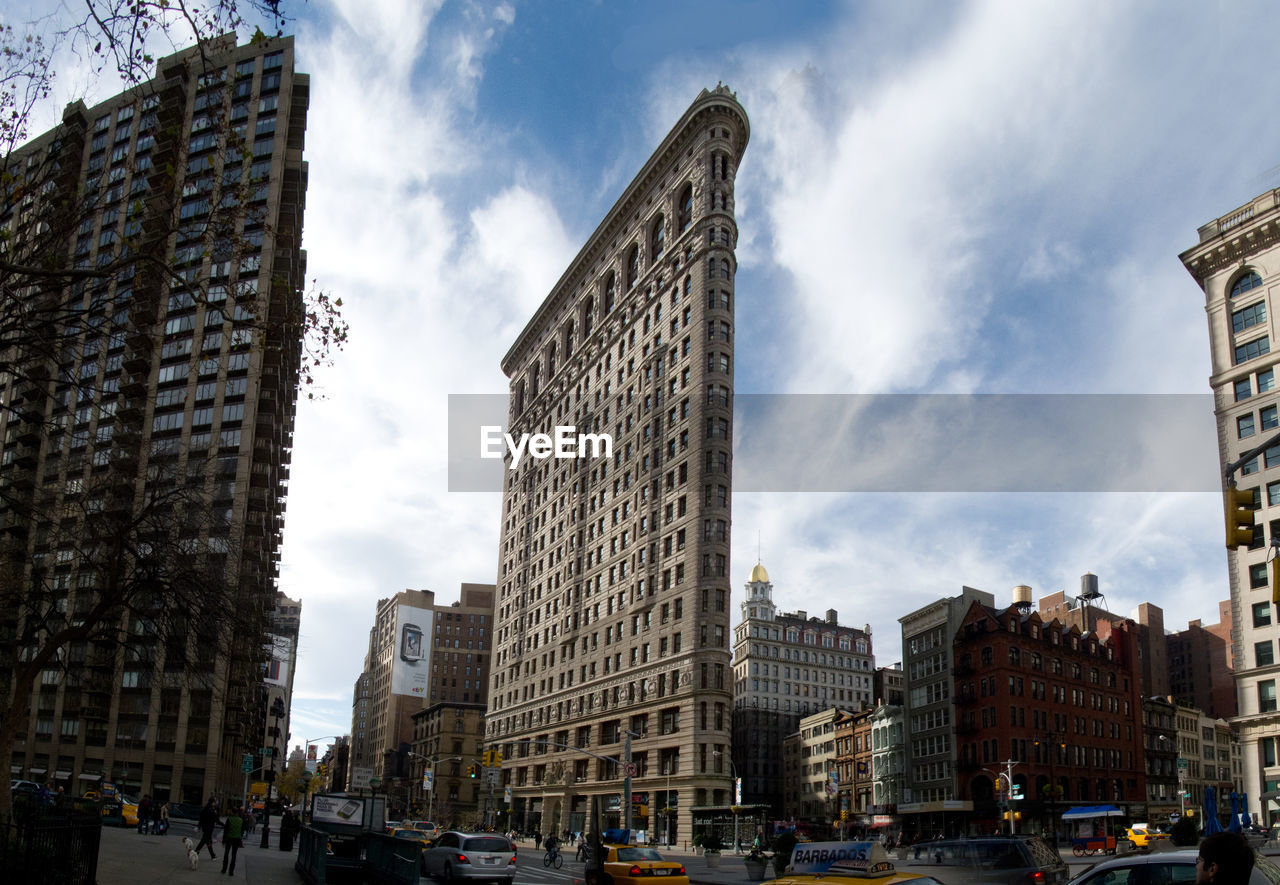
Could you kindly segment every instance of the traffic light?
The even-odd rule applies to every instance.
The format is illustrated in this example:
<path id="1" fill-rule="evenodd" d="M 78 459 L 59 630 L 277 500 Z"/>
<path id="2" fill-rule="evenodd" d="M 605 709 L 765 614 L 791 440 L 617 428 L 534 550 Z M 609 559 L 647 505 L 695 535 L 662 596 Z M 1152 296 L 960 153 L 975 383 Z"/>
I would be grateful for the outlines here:
<path id="1" fill-rule="evenodd" d="M 1226 501 L 1226 548 L 1231 549 L 1249 545 L 1253 542 L 1255 513 L 1255 490 L 1244 490 L 1232 487 L 1227 490 Z"/>
<path id="2" fill-rule="evenodd" d="M 477 778 L 477 766 L 474 764 L 467 766 L 467 776 L 470 778 Z"/>
<path id="3" fill-rule="evenodd" d="M 503 755 L 501 750 L 493 750 L 492 752 L 493 766 L 500 767 L 503 761 Z"/>

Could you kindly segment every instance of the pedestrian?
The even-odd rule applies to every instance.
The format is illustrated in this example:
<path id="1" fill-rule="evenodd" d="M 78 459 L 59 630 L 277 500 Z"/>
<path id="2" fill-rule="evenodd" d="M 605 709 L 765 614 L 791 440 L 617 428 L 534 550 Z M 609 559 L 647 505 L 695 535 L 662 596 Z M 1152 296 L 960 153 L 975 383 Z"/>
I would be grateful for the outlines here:
<path id="1" fill-rule="evenodd" d="M 167 804 L 162 802 L 158 799 L 152 801 L 152 830 L 153 834 L 163 835 L 167 826 L 166 814 Z"/>
<path id="2" fill-rule="evenodd" d="M 200 841 L 194 850 L 198 853 L 203 846 L 208 845 L 211 860 L 216 860 L 213 845 L 213 830 L 219 823 L 215 798 L 211 796 L 199 817 L 198 823 L 202 836 Z"/>
<path id="3" fill-rule="evenodd" d="M 223 837 L 224 851 L 222 866 L 222 874 L 234 875 L 236 861 L 239 849 L 243 844 L 243 834 L 244 820 L 238 803 L 233 805 L 224 823 Z"/>
<path id="4" fill-rule="evenodd" d="M 1242 834 L 1227 831 L 1204 837 L 1200 845 L 1196 865 L 1196 885 L 1245 885 L 1249 882 L 1256 855 Z"/>
<path id="5" fill-rule="evenodd" d="M 146 834 L 150 831 L 150 826 L 152 810 L 152 803 L 149 795 L 144 795 L 137 807 L 137 830 L 139 834 Z"/>
<path id="6" fill-rule="evenodd" d="M 245 809 L 244 816 L 245 834 L 252 834 L 256 828 L 257 819 L 253 812 L 251 807 Z"/>

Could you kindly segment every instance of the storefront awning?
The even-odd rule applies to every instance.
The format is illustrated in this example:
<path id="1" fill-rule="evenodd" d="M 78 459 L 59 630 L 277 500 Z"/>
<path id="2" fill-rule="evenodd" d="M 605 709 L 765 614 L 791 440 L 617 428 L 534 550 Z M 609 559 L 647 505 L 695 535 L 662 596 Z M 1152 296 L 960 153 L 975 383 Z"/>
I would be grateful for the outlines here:
<path id="1" fill-rule="evenodd" d="M 1125 815 L 1121 809 L 1113 805 L 1104 805 L 1100 806 L 1093 806 L 1075 807 L 1070 809 L 1062 815 L 1062 821 L 1090 819 L 1094 818 L 1121 817 Z"/>
<path id="2" fill-rule="evenodd" d="M 69 779 L 71 776 L 71 772 L 67 770 L 58 770 L 54 772 L 54 777 L 57 779 Z"/>
<path id="3" fill-rule="evenodd" d="M 98 774 L 83 773 L 78 776 L 78 779 L 89 780 L 97 781 L 101 779 L 102 775 Z"/>

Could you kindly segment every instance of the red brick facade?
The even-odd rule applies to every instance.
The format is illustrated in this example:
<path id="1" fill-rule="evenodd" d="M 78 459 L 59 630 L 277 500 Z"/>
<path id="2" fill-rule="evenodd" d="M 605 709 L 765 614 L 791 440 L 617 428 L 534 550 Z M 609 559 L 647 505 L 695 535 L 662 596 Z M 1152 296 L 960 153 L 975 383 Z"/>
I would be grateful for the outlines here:
<path id="1" fill-rule="evenodd" d="M 1021 830 L 1040 831 L 1046 822 L 1073 804 L 1140 804 L 1146 796 L 1142 740 L 1142 706 L 1135 670 L 1137 643 L 1133 623 L 1100 624 L 1096 635 L 1012 606 L 1001 611 L 974 603 L 962 622 L 954 647 L 958 798 L 974 801 L 975 824 L 997 827 L 997 773 L 1006 772 L 1005 761 L 1014 759 L 1013 780 L 1026 798 L 1015 805 L 1022 814 Z"/>

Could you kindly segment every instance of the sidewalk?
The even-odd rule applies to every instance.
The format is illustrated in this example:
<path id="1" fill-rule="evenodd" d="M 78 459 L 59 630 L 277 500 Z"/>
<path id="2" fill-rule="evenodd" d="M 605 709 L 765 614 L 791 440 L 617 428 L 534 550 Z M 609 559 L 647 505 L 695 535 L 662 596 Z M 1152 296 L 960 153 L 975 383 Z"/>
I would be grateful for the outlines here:
<path id="1" fill-rule="evenodd" d="M 278 848 L 277 832 L 273 826 L 270 849 L 260 849 L 261 830 L 246 838 L 246 844 L 238 853 L 235 878 L 221 875 L 223 847 L 220 842 L 215 845 L 216 861 L 210 860 L 207 848 L 202 850 L 197 869 L 192 871 L 181 840 L 185 836 L 197 843 L 199 838 L 194 823 L 174 820 L 166 836 L 140 835 L 133 828 L 103 827 L 98 864 L 97 885 L 184 885 L 213 880 L 246 882 L 255 885 L 296 885 L 302 881 L 293 868 L 297 852 L 281 852 Z"/>

